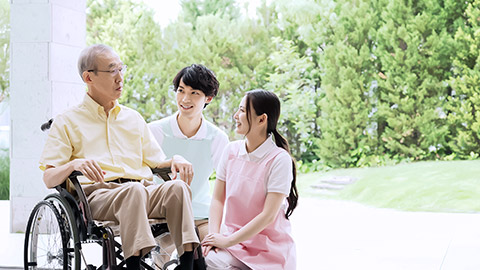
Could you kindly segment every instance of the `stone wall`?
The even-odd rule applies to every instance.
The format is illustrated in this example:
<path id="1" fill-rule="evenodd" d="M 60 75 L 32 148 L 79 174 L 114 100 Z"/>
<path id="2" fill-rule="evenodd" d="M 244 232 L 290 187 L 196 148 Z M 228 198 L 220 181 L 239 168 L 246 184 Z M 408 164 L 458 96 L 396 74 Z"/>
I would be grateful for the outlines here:
<path id="1" fill-rule="evenodd" d="M 11 140 L 10 148 L 11 154 L 10 177 L 11 232 L 24 231 L 29 214 L 34 205 L 49 192 L 42 181 L 42 172 L 37 166 L 47 133 L 40 131 L 40 125 L 68 107 L 80 102 L 85 92 L 85 86 L 78 74 L 76 66 L 79 53 L 85 47 L 86 27 L 86 0 L 11 0 L 11 64 L 10 87 L 11 97 L 10 101 L 11 111 Z"/>

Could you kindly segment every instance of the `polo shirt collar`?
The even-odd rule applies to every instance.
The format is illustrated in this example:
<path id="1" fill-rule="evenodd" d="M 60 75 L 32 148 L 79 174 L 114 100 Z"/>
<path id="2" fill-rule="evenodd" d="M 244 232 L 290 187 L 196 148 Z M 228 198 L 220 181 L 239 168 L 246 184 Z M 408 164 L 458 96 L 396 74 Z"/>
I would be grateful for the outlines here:
<path id="1" fill-rule="evenodd" d="M 257 159 L 261 159 L 262 158 L 268 153 L 276 146 L 275 142 L 273 140 L 271 135 L 269 135 L 267 139 L 256 149 L 252 152 L 248 153 L 246 149 L 246 140 L 245 142 L 241 148 L 240 147 L 239 154 L 241 156 L 248 155 L 249 157 L 253 157 Z"/>
<path id="2" fill-rule="evenodd" d="M 93 113 L 99 115 L 105 115 L 104 108 L 104 107 L 100 105 L 87 94 L 86 93 L 83 102 L 87 109 Z M 121 109 L 118 100 L 115 100 L 115 102 L 114 107 L 109 112 L 115 116 L 117 116 Z"/>
<path id="3" fill-rule="evenodd" d="M 170 116 L 170 125 L 172 129 L 173 135 L 178 138 L 190 139 L 197 140 L 202 140 L 206 137 L 207 133 L 207 129 L 206 122 L 202 114 L 202 118 L 201 125 L 196 134 L 189 138 L 183 134 L 178 124 L 177 118 L 179 114 L 178 110 L 171 118 Z"/>

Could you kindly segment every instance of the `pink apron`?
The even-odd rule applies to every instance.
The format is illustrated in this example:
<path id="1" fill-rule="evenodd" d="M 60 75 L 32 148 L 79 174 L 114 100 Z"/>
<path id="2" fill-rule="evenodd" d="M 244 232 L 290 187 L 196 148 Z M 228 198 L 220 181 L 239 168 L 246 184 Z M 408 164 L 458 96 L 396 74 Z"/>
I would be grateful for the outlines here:
<path id="1" fill-rule="evenodd" d="M 259 214 L 263 209 L 267 194 L 266 189 L 266 184 L 267 174 L 275 157 L 284 150 L 278 147 L 271 151 L 261 163 L 243 160 L 238 157 L 238 153 L 239 147 L 244 147 L 243 142 L 233 144 L 237 147 L 232 147 L 228 157 L 228 161 L 226 169 L 226 199 L 225 222 L 227 229 L 227 235 L 231 234 L 237 231 Z M 281 269 L 290 270 L 296 269 L 296 251 L 294 242 L 291 236 L 291 226 L 289 221 L 285 217 L 285 205 L 282 205 L 274 222 L 268 226 L 262 231 L 248 240 L 231 247 L 227 249 L 231 254 L 254 270 L 268 269 L 277 270 Z"/>

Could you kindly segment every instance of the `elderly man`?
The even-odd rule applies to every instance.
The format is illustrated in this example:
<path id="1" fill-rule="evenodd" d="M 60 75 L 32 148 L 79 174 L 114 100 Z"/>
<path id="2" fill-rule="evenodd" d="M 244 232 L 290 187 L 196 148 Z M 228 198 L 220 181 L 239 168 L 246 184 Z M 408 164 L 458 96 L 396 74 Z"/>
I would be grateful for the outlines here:
<path id="1" fill-rule="evenodd" d="M 44 172 L 43 180 L 49 189 L 62 183 L 74 171 L 80 171 L 86 178 L 84 189 L 92 211 L 93 217 L 100 220 L 112 220 L 118 222 L 128 269 L 139 269 L 141 257 L 156 245 L 148 222 L 148 218 L 166 218 L 180 258 L 179 269 L 193 269 L 193 249 L 198 246 L 199 240 L 195 232 L 189 185 L 193 177 L 192 165 L 181 156 L 174 156 L 169 160 L 165 160 L 165 155 L 153 137 L 141 115 L 137 112 L 119 104 L 117 100 L 121 95 L 123 88 L 123 77 L 126 67 L 117 54 L 108 46 L 99 44 L 88 47 L 82 51 L 78 64 L 79 72 L 88 89 L 82 103 L 56 116 L 41 157 L 40 167 Z M 151 167 L 171 167 L 172 171 L 177 172 L 183 181 L 170 181 L 160 185 L 150 184 L 152 178 Z"/>

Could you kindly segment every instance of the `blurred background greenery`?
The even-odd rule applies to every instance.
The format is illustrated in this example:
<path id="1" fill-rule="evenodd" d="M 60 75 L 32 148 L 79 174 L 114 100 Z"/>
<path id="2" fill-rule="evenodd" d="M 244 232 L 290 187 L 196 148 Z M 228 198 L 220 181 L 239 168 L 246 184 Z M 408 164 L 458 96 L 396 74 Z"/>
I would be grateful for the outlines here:
<path id="1" fill-rule="evenodd" d="M 282 99 L 282 117 L 280 127 L 289 140 L 293 154 L 298 161 L 303 172 L 320 170 L 326 168 L 376 166 L 406 161 L 476 159 L 480 151 L 478 79 L 480 75 L 478 62 L 480 39 L 479 1 L 434 0 L 414 1 L 353 0 L 349 1 L 318 0 L 290 1 L 270 1 L 259 6 L 256 17 L 244 16 L 235 0 L 182 0 L 179 17 L 163 29 L 153 19 L 153 11 L 145 5 L 129 0 L 106 0 L 102 1 L 88 1 L 87 18 L 88 44 L 102 42 L 115 47 L 129 68 L 122 102 L 140 111 L 148 121 L 164 117 L 176 111 L 171 83 L 173 76 L 183 67 L 192 63 L 201 63 L 211 68 L 217 75 L 221 84 L 219 96 L 205 112 L 208 118 L 228 132 L 233 139 L 232 115 L 245 91 L 256 88 L 274 90 Z"/>
<path id="2" fill-rule="evenodd" d="M 2 148 L 1 150 L 0 148 L 0 200 L 4 200 L 9 199 L 9 176 L 10 170 L 9 172 L 10 166 L 9 149 Z"/>
<path id="3" fill-rule="evenodd" d="M 480 195 L 476 166 L 480 151 L 480 1 L 434 0 L 413 1 L 401 0 L 287 0 L 261 1 L 255 16 L 246 16 L 245 8 L 233 0 L 181 0 L 181 9 L 178 18 L 163 28 L 154 19 L 154 11 L 139 0 L 87 0 L 87 44 L 104 43 L 113 47 L 129 67 L 121 103 L 139 111 L 148 122 L 172 114 L 176 109 L 171 82 L 174 76 L 182 67 L 195 63 L 204 64 L 215 72 L 221 84 L 219 95 L 205 111 L 206 117 L 226 131 L 234 139 L 232 115 L 245 91 L 257 88 L 272 90 L 282 98 L 281 131 L 288 139 L 302 175 L 299 179 L 302 194 L 350 199 L 385 207 L 439 211 L 479 211 L 472 201 Z M 0 92 L 8 99 L 8 11 L 8 0 L 0 0 Z M 318 195 L 312 187 L 317 178 L 329 175 L 355 175 L 360 179 L 334 195 Z M 464 204 L 472 206 L 459 206 L 454 202 L 467 197 L 472 198 Z M 399 196 L 413 203 L 393 205 Z M 447 193 L 455 194 L 449 202 Z M 457 166 L 462 173 L 456 176 Z M 366 168 L 345 170 L 341 168 Z"/>

